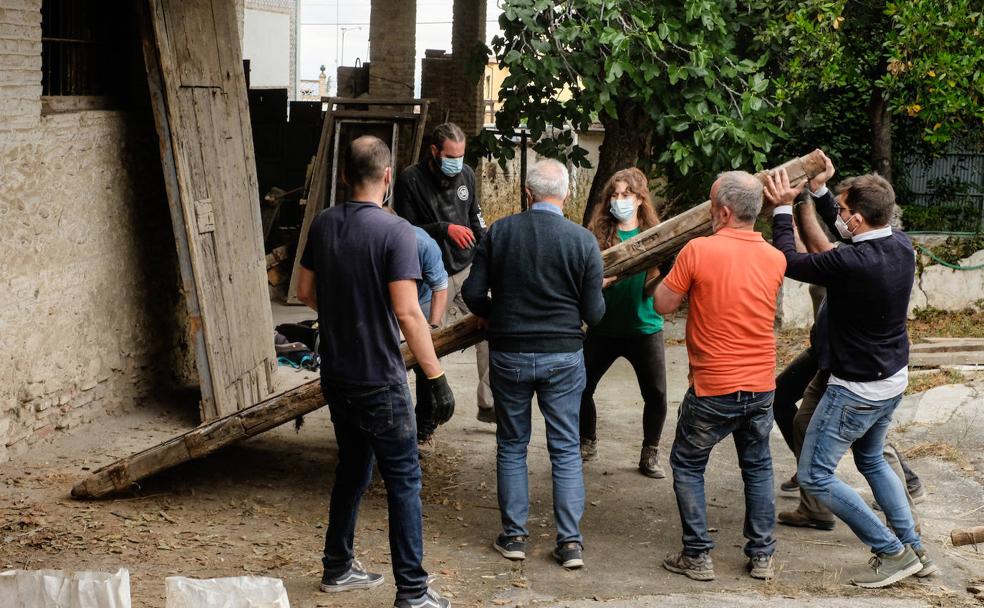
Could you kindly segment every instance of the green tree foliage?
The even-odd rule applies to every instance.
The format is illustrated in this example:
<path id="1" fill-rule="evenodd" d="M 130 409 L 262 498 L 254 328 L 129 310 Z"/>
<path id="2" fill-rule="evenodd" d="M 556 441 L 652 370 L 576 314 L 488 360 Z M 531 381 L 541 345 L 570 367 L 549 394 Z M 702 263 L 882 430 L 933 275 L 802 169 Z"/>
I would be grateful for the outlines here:
<path id="1" fill-rule="evenodd" d="M 750 50 L 762 12 L 755 5 L 734 0 L 685 0 L 681 2 L 656 2 L 652 0 L 503 0 L 500 22 L 504 34 L 492 40 L 492 47 L 501 66 L 510 72 L 500 92 L 501 107 L 495 125 L 504 136 L 513 136 L 520 127 L 528 128 L 537 152 L 586 166 L 586 151 L 575 145 L 570 128 L 585 129 L 599 121 L 606 132 L 586 214 L 604 182 L 615 170 L 639 164 L 652 175 L 666 177 L 672 194 L 689 194 L 689 206 L 703 199 L 709 182 L 718 171 L 733 168 L 761 168 L 774 141 L 783 134 L 771 82 L 764 74 L 767 57 Z M 512 158 L 514 150 L 487 132 L 480 139 L 478 149 L 502 159 Z"/>
<path id="2" fill-rule="evenodd" d="M 866 101 L 868 141 L 857 141 L 857 147 L 870 151 L 870 167 L 891 176 L 893 147 L 898 148 L 898 131 L 914 131 L 930 149 L 938 149 L 962 131 L 981 129 L 984 124 L 984 23 L 979 0 L 908 0 L 899 3 L 882 0 L 776 0 L 771 3 L 773 15 L 758 39 L 770 48 L 775 61 L 777 101 L 809 124 L 809 114 L 834 112 L 827 117 L 836 124 L 838 115 L 856 125 L 865 115 L 837 109 L 837 98 L 845 97 L 845 107 L 857 109 L 858 100 Z M 793 120 L 791 131 L 795 136 L 800 122 Z"/>

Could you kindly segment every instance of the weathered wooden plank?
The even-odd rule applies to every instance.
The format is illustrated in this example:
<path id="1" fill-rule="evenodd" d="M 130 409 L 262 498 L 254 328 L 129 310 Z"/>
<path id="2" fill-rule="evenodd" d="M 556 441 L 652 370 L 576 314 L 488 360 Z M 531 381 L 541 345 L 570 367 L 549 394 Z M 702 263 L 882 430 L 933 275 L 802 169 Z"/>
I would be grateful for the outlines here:
<path id="1" fill-rule="evenodd" d="M 305 212 L 300 232 L 288 289 L 287 304 L 300 304 L 296 297 L 301 256 L 306 244 L 311 225 L 316 215 L 324 208 L 325 192 L 328 169 L 328 155 L 334 127 L 333 114 L 333 104 L 329 102 L 328 109 L 323 122 L 321 135 L 317 152 L 313 161 L 314 166 L 309 190 L 304 198 L 305 204 Z"/>
<path id="2" fill-rule="evenodd" d="M 126 489 L 143 477 L 175 465 L 181 460 L 174 454 L 187 455 L 186 460 L 208 454 L 239 439 L 264 432 L 324 405 L 319 381 L 315 380 L 276 397 L 199 427 L 165 443 L 148 449 L 98 470 L 73 488 L 72 495 L 78 498 L 91 498 Z M 638 265 L 643 270 L 676 253 L 691 235 L 709 232 L 709 203 L 704 203 L 640 234 L 635 240 L 646 244 L 642 249 L 626 246 L 631 240 L 603 252 L 606 276 L 612 276 L 614 267 L 633 273 Z M 482 339 L 478 317 L 469 315 L 455 323 L 432 332 L 432 339 L 438 356 L 443 356 L 477 343 Z M 814 175 L 824 167 L 822 162 L 804 165 L 810 173 L 790 173 L 793 180 Z M 415 358 L 405 344 L 402 352 L 407 369 L 417 364 Z M 638 256 L 646 260 L 645 264 L 635 264 L 631 261 Z M 182 445 L 184 452 L 174 446 L 176 441 Z"/>
<path id="3" fill-rule="evenodd" d="M 149 6 L 142 2 L 137 2 L 145 67 L 147 72 L 149 95 L 154 115 L 166 192 L 169 204 L 169 211 L 176 242 L 181 280 L 189 315 L 188 338 L 194 346 L 197 368 L 201 390 L 201 403 L 212 403 L 214 399 L 212 378 L 204 332 L 201 321 L 202 316 L 197 288 L 194 278 L 193 265 L 180 202 L 180 187 L 175 162 L 175 153 L 171 138 L 171 132 L 159 62 L 158 47 L 154 42 L 155 36 Z"/>
<path id="4" fill-rule="evenodd" d="M 269 379 L 274 359 L 271 333 L 272 315 L 267 295 L 260 212 L 239 44 L 226 44 L 239 39 L 233 4 L 215 1 L 145 0 L 149 24 L 144 35 L 149 81 L 155 79 L 162 103 L 154 105 L 161 140 L 164 167 L 173 166 L 173 186 L 168 191 L 176 232 L 178 246 L 188 260 L 185 284 L 193 283 L 196 303 L 194 320 L 203 347 L 197 351 L 202 386 L 201 419 L 210 420 L 256 403 L 273 392 Z"/>

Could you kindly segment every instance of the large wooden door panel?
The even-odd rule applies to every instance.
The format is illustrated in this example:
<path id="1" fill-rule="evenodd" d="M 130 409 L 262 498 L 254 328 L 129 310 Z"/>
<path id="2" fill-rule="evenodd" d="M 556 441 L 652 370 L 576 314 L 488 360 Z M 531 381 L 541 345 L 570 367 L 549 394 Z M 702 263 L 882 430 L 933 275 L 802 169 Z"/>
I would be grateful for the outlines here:
<path id="1" fill-rule="evenodd" d="M 147 0 L 144 46 L 159 136 L 169 144 L 161 147 L 165 169 L 170 165 L 174 173 L 165 177 L 179 251 L 189 262 L 181 266 L 186 289 L 193 289 L 200 323 L 194 329 L 201 332 L 197 354 L 202 391 L 202 420 L 210 420 L 253 405 L 271 395 L 275 362 L 272 339 L 272 318 L 267 289 L 254 158 L 235 10 L 231 0 Z"/>

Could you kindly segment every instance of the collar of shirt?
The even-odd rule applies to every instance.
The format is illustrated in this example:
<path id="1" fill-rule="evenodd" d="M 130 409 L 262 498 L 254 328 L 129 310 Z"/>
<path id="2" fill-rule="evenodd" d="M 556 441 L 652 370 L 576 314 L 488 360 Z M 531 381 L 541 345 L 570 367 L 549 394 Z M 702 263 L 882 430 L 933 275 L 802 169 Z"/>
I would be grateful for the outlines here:
<path id="1" fill-rule="evenodd" d="M 855 243 L 891 236 L 892 232 L 892 228 L 889 226 L 885 226 L 881 228 L 871 230 L 860 235 L 854 236 L 851 243 Z"/>
<path id="2" fill-rule="evenodd" d="M 740 239 L 738 240 L 755 241 L 764 241 L 760 233 L 754 230 L 738 229 L 729 227 L 725 227 L 718 230 L 713 236 L 719 236 Z"/>
<path id="3" fill-rule="evenodd" d="M 556 206 L 550 203 L 544 202 L 534 202 L 531 207 L 532 210 L 537 211 L 546 211 L 554 213 L 563 216 L 562 210 Z"/>

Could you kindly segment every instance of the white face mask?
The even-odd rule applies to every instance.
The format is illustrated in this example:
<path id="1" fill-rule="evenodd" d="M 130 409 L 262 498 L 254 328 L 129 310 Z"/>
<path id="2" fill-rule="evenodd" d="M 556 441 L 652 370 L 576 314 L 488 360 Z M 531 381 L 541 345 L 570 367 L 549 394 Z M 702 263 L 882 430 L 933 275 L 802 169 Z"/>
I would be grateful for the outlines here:
<path id="1" fill-rule="evenodd" d="M 619 198 L 611 201 L 610 206 L 610 211 L 615 218 L 623 222 L 632 218 L 635 213 L 635 206 L 633 198 Z"/>
<path id="2" fill-rule="evenodd" d="M 835 219 L 835 227 L 843 240 L 848 241 L 853 241 L 853 234 L 846 223 L 841 216 L 839 212 Z"/>

